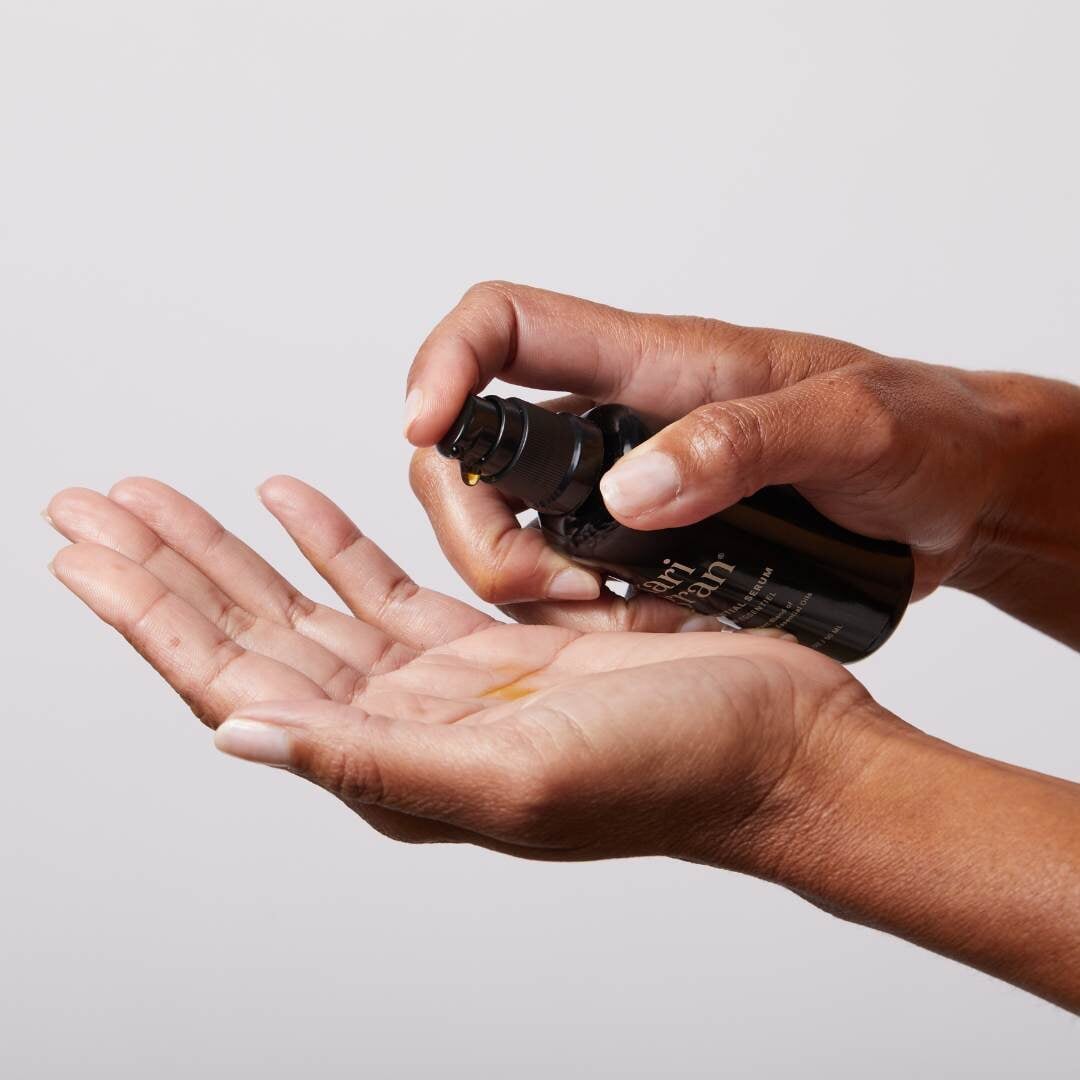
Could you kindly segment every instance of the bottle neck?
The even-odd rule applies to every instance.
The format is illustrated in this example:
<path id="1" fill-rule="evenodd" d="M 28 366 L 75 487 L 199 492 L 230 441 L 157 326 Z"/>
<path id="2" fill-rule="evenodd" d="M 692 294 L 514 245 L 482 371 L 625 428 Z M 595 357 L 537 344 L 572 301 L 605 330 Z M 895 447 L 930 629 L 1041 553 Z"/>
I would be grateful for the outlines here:
<path id="1" fill-rule="evenodd" d="M 522 399 L 471 396 L 438 446 L 441 455 L 460 461 L 463 480 L 470 485 L 480 481 L 490 483 L 504 493 L 547 515 L 570 512 L 582 505 L 596 487 L 604 466 L 604 444 L 600 429 L 590 421 L 569 413 L 555 413 Z"/>

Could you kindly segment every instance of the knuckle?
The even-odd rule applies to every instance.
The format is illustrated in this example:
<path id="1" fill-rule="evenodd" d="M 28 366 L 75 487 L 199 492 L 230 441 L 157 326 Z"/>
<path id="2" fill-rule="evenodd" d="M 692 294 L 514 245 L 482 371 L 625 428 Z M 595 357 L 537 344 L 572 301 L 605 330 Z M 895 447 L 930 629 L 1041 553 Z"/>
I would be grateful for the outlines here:
<path id="1" fill-rule="evenodd" d="M 483 301 L 493 299 L 505 300 L 508 294 L 513 290 L 513 286 L 510 282 L 499 279 L 488 279 L 472 284 L 463 295 L 463 300 L 478 300 Z"/>
<path id="2" fill-rule="evenodd" d="M 241 662 L 247 654 L 245 649 L 231 639 L 225 637 L 213 650 L 210 670 L 202 677 L 200 692 L 202 696 L 207 697 L 217 692 L 226 683 L 226 676 L 231 670 L 234 664 Z"/>
<path id="3" fill-rule="evenodd" d="M 721 460 L 723 467 L 721 473 L 738 478 L 738 487 L 753 490 L 765 439 L 760 415 L 754 409 L 732 402 L 717 402 L 699 408 L 695 414 L 695 422 L 688 441 L 688 448 L 696 471 L 705 476 L 716 474 L 717 458 Z"/>
<path id="4" fill-rule="evenodd" d="M 760 343 L 773 386 L 789 385 L 816 374 L 825 374 L 840 370 L 873 355 L 862 348 L 845 341 L 808 333 L 777 330 L 760 330 Z"/>
<path id="5" fill-rule="evenodd" d="M 230 599 L 226 599 L 222 603 L 220 612 L 216 620 L 217 625 L 227 637 L 238 642 L 253 630 L 258 621 L 257 617 Z"/>
<path id="6" fill-rule="evenodd" d="M 518 527 L 513 527 L 500 535 L 491 545 L 485 556 L 478 557 L 474 564 L 475 579 L 473 587 L 478 596 L 486 602 L 494 604 L 511 602 L 530 592 L 530 584 L 540 576 L 544 548 L 529 551 L 528 537 Z"/>
<path id="7" fill-rule="evenodd" d="M 420 587 L 406 572 L 400 572 L 394 579 L 386 590 L 385 596 L 388 607 L 394 607 L 406 604 L 415 598 L 421 591 Z"/>
<path id="8" fill-rule="evenodd" d="M 299 630 L 301 624 L 315 612 L 316 608 L 315 603 L 303 594 L 290 588 L 288 588 L 282 598 L 280 613 L 286 625 L 295 630 Z"/>
<path id="9" fill-rule="evenodd" d="M 496 604 L 508 602 L 510 594 L 498 576 L 498 571 L 482 565 L 476 572 L 471 587 L 481 601 L 491 604 Z"/>
<path id="10" fill-rule="evenodd" d="M 855 441 L 862 451 L 862 456 L 867 463 L 888 457 L 901 440 L 904 426 L 903 411 L 896 395 L 895 372 L 887 371 L 887 365 L 868 362 L 851 366 L 842 373 L 843 390 L 838 396 L 858 436 Z"/>
<path id="11" fill-rule="evenodd" d="M 788 385 L 805 377 L 813 362 L 813 354 L 808 342 L 809 335 L 764 328 L 744 328 L 739 341 L 743 357 L 753 360 L 758 378 L 758 389 L 762 391 Z"/>
<path id="12" fill-rule="evenodd" d="M 374 755 L 352 753 L 345 746 L 335 746 L 321 753 L 317 766 L 317 782 L 331 793 L 349 803 L 378 805 L 384 801 L 386 793 L 382 774 Z"/>

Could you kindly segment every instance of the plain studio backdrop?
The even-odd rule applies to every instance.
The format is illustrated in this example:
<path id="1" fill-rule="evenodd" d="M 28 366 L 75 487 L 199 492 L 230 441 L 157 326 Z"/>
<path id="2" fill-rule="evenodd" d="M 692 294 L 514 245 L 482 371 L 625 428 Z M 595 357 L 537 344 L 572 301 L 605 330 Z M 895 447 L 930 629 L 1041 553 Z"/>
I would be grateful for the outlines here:
<path id="1" fill-rule="evenodd" d="M 729 873 L 657 859 L 562 866 L 521 862 L 469 848 L 399 846 L 373 833 L 328 795 L 287 775 L 225 758 L 156 673 L 45 572 L 59 541 L 36 515 L 56 489 L 152 474 L 190 493 L 321 600 L 329 593 L 254 498 L 256 483 L 283 470 L 321 486 L 423 582 L 464 597 L 406 484 L 408 449 L 400 433 L 404 377 L 416 345 L 471 282 L 498 276 L 642 309 L 812 330 L 904 357 L 1076 378 L 1080 228 L 1074 4 L 761 3 L 64 3 L 0 0 L 0 360 L 3 366 L 3 850 L 0 1071 L 11 1077 L 699 1077 L 1075 1077 L 1080 1035 L 1075 1019 L 1020 991 L 880 933 L 836 921 L 784 890 Z M 856 671 L 882 703 L 923 728 L 973 750 L 1076 780 L 1080 774 L 1075 654 L 978 601 L 945 590 L 912 609 L 891 644 Z"/>

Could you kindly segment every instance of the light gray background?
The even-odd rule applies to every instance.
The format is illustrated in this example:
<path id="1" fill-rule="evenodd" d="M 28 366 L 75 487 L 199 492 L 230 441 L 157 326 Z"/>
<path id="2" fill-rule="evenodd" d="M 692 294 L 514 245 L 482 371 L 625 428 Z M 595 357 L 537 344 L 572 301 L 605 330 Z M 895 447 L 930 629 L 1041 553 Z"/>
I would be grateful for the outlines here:
<path id="1" fill-rule="evenodd" d="M 891 353 L 970 366 L 1078 375 L 1077 24 L 1074 4 L 89 3 L 0 2 L 0 358 L 3 368 L 3 845 L 0 1071 L 13 1078 L 247 1076 L 1074 1077 L 1080 1035 L 1075 1020 L 1019 991 L 877 933 L 836 922 L 780 889 L 713 870 L 657 860 L 566 866 L 525 864 L 475 850 L 399 847 L 369 832 L 328 796 L 289 777 L 224 758 L 160 679 L 44 572 L 58 541 L 35 515 L 56 488 L 151 473 L 190 492 L 319 597 L 326 593 L 252 495 L 257 481 L 284 469 L 324 487 L 425 582 L 462 596 L 404 482 L 408 451 L 399 433 L 403 377 L 416 344 L 471 281 L 499 275 L 647 310 L 705 314 L 839 335 Z M 1069 777 L 1080 777 L 1075 654 L 970 599 L 945 592 L 913 609 L 892 644 L 857 671 L 881 701 L 915 723 L 971 749 Z"/>

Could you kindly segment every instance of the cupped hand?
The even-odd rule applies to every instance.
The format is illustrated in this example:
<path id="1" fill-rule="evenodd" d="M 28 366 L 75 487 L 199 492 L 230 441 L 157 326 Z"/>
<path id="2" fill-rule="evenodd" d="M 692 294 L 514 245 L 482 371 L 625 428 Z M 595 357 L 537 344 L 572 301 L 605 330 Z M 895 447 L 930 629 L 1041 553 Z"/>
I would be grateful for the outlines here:
<path id="1" fill-rule="evenodd" d="M 163 483 L 126 479 L 105 495 L 74 488 L 54 496 L 46 516 L 71 543 L 53 561 L 54 574 L 125 638 L 164 676 L 229 753 L 289 769 L 327 788 L 383 832 L 402 840 L 469 841 L 520 855 L 553 859 L 666 852 L 692 858 L 727 850 L 732 863 L 765 833 L 762 823 L 794 812 L 791 794 L 812 758 L 818 771 L 831 755 L 848 754 L 861 732 L 866 693 L 840 666 L 800 646 L 744 634 L 582 633 L 568 628 L 503 624 L 457 600 L 419 587 L 322 494 L 295 479 L 277 476 L 260 489 L 264 503 L 353 613 L 314 603 L 197 505 Z"/>
<path id="2" fill-rule="evenodd" d="M 916 559 L 916 597 L 970 567 L 986 537 L 993 535 L 1011 484 L 1004 432 L 1022 427 L 1013 416 L 1010 379 L 882 356 L 846 343 L 812 335 L 743 327 L 708 319 L 636 314 L 533 288 L 496 282 L 473 287 L 424 342 L 410 371 L 405 433 L 416 446 L 412 481 L 449 559 L 480 597 L 505 606 L 515 618 L 589 628 L 678 629 L 688 617 L 685 611 L 644 597 L 628 605 L 601 595 L 599 579 L 548 547 L 538 531 L 519 528 L 515 512 L 492 487 L 464 488 L 454 465 L 429 448 L 445 433 L 465 399 L 496 377 L 516 385 L 578 394 L 556 407 L 578 409 L 615 400 L 641 412 L 663 430 L 616 465 L 600 484 L 606 504 L 618 521 L 639 530 L 691 524 L 770 484 L 793 484 L 825 515 L 858 533 L 910 543 Z"/>

